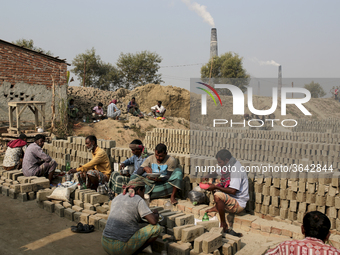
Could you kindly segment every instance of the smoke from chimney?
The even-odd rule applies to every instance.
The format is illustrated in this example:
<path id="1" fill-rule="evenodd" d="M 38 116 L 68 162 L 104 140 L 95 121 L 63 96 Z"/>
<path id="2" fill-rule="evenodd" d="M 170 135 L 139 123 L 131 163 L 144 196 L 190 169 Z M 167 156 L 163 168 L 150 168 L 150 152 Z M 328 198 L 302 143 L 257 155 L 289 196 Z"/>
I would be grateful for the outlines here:
<path id="1" fill-rule="evenodd" d="M 215 56 L 218 56 L 218 52 L 217 39 L 217 32 L 216 28 L 212 28 L 211 30 L 211 34 L 210 51 L 210 59 Z"/>
<path id="2" fill-rule="evenodd" d="M 199 4 L 193 1 L 192 3 L 191 0 L 182 0 L 182 2 L 183 2 L 187 5 L 189 9 L 195 11 L 199 16 L 203 18 L 204 22 L 208 23 L 211 27 L 215 27 L 214 19 L 212 17 L 210 13 L 206 10 L 207 8 L 206 6 L 202 5 Z"/>

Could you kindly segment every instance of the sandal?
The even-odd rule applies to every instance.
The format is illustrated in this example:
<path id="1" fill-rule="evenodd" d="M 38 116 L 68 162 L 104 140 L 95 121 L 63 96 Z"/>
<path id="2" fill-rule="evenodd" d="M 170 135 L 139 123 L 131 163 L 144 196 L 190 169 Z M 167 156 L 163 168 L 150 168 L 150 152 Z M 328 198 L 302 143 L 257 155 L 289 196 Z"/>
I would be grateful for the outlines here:
<path id="1" fill-rule="evenodd" d="M 77 233 L 89 233 L 94 231 L 94 225 L 92 225 L 84 224 L 84 225 L 80 222 L 76 225 L 78 226 L 71 226 L 71 231 Z"/>
<path id="2" fill-rule="evenodd" d="M 243 235 L 242 233 L 238 233 L 231 229 L 228 229 L 224 231 L 224 233 L 229 234 L 233 236 L 240 237 L 244 236 Z"/>

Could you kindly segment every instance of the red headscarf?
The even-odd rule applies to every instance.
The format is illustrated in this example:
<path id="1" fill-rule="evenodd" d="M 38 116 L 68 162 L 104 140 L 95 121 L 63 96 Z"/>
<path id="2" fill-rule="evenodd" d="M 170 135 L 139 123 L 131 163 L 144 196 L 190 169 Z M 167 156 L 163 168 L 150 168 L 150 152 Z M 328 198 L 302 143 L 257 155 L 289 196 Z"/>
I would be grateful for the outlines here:
<path id="1" fill-rule="evenodd" d="M 26 143 L 28 142 L 23 141 L 25 140 L 19 139 L 15 139 L 17 140 L 13 140 L 9 142 L 7 146 L 11 148 L 22 147 L 28 144 Z"/>
<path id="2" fill-rule="evenodd" d="M 111 105 L 111 103 L 116 104 L 117 102 L 117 100 L 113 99 L 110 103 Z"/>

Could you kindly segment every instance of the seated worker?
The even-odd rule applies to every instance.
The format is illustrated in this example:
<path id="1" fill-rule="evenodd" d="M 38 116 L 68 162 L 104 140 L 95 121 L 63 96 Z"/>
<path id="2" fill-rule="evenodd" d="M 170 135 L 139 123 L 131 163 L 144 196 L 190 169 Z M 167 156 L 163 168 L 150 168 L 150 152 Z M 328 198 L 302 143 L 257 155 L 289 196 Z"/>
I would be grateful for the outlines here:
<path id="1" fill-rule="evenodd" d="M 171 195 L 170 199 L 172 204 L 177 204 L 177 200 L 175 199 L 175 195 L 178 189 L 182 189 L 183 178 L 183 174 L 181 169 L 177 167 L 177 163 L 176 159 L 168 155 L 167 154 L 167 149 L 166 145 L 160 143 L 156 146 L 154 155 L 152 155 L 146 159 L 138 170 L 136 174 L 144 176 L 152 181 L 153 185 L 149 186 L 146 186 L 146 193 L 149 194 L 151 199 L 156 198 L 163 197 Z M 147 173 L 161 173 L 160 177 L 156 178 L 150 177 L 145 174 Z M 133 177 L 131 175 L 131 180 Z"/>
<path id="2" fill-rule="evenodd" d="M 115 100 L 112 100 L 108 106 L 107 111 L 107 117 L 109 118 L 118 120 L 121 113 L 121 112 L 116 105 L 117 104 L 117 100 L 113 99 Z"/>
<path id="3" fill-rule="evenodd" d="M 104 115 L 103 106 L 103 105 L 100 101 L 100 103 L 98 103 L 98 105 L 93 108 L 92 113 L 93 120 L 96 120 L 103 119 L 107 116 Z"/>
<path id="4" fill-rule="evenodd" d="M 337 249 L 331 245 L 325 244 L 328 240 L 330 236 L 330 231 L 331 223 L 327 216 L 319 211 L 313 211 L 306 214 L 303 219 L 303 224 L 301 227 L 301 231 L 304 236 L 305 234 L 305 239 L 301 240 L 290 240 L 283 242 L 276 247 L 266 252 L 266 255 L 278 255 L 285 254 L 294 255 L 311 254 L 333 255 L 340 254 L 340 250 Z"/>
<path id="5" fill-rule="evenodd" d="M 74 103 L 74 99 L 70 99 L 68 106 L 68 116 L 71 118 L 77 118 L 78 116 L 78 110 L 79 112 L 78 108 L 75 107 Z"/>
<path id="6" fill-rule="evenodd" d="M 86 137 L 85 142 L 87 149 L 92 152 L 92 157 L 91 161 L 80 167 L 76 169 L 71 169 L 68 173 L 76 173 L 78 180 L 81 184 L 86 182 L 87 188 L 97 190 L 97 188 L 100 183 L 103 184 L 107 182 L 109 178 L 111 171 L 110 162 L 108 157 L 105 151 L 97 146 L 97 138 L 91 134 L 90 136 Z"/>
<path id="7" fill-rule="evenodd" d="M 246 204 L 249 199 L 248 188 L 248 178 L 246 172 L 241 171 L 242 166 L 241 166 L 240 162 L 235 159 L 228 150 L 222 148 L 216 155 L 217 162 L 221 168 L 222 177 L 221 175 L 220 183 L 216 184 L 211 184 L 208 190 L 211 191 L 216 191 L 214 194 L 215 207 L 206 211 L 207 212 L 218 212 L 220 217 L 221 227 L 223 227 L 223 231 L 232 235 L 239 236 L 243 235 L 238 233 L 232 230 L 234 218 L 235 214 L 239 213 L 245 209 Z M 230 213 L 228 216 L 229 230 L 225 217 L 225 211 Z"/>
<path id="8" fill-rule="evenodd" d="M 44 176 L 48 178 L 51 184 L 53 177 L 54 172 L 58 164 L 49 156 L 43 152 L 42 148 L 44 145 L 45 140 L 45 136 L 41 134 L 37 134 L 34 139 L 35 141 L 27 147 L 23 161 L 22 171 L 25 176 Z"/>
<path id="9" fill-rule="evenodd" d="M 140 112 L 139 107 L 135 100 L 135 98 L 134 96 L 128 104 L 127 108 L 127 112 L 132 114 L 134 116 L 143 117 L 142 113 Z"/>
<path id="10" fill-rule="evenodd" d="M 27 138 L 25 134 L 20 134 L 18 139 L 10 141 L 7 145 L 7 147 L 3 161 L 3 166 L 4 170 L 10 171 L 11 170 L 21 169 L 22 165 L 22 161 L 24 154 L 25 151 L 27 147 Z"/>
<path id="11" fill-rule="evenodd" d="M 138 254 L 157 239 L 162 230 L 158 223 L 159 216 L 157 211 L 152 212 L 149 208 L 144 199 L 145 185 L 144 178 L 138 177 L 129 182 L 123 193 L 119 195 L 112 201 L 110 213 L 102 236 L 102 245 L 104 249 L 108 254 L 117 255 L 125 255 Z M 143 217 L 149 224 L 141 229 L 139 224 Z"/>
<path id="12" fill-rule="evenodd" d="M 162 102 L 160 101 L 158 101 L 158 104 L 152 107 L 151 108 L 152 112 L 155 118 L 156 117 L 163 117 L 166 111 L 167 110 L 163 107 L 165 106 L 162 106 Z"/>
<path id="13" fill-rule="evenodd" d="M 130 143 L 129 148 L 131 149 L 133 156 L 127 159 L 122 163 L 120 165 L 120 170 L 124 168 L 125 166 L 134 165 L 134 172 L 131 174 L 133 175 L 137 174 L 137 171 L 145 160 L 145 159 L 142 155 L 142 153 L 144 149 L 144 147 L 141 141 L 137 139 L 135 139 Z M 126 176 L 121 175 L 121 173 L 116 171 L 113 171 L 110 177 L 109 183 L 109 187 L 113 192 L 119 194 L 123 192 L 122 187 L 127 184 L 130 180 L 130 173 Z"/>

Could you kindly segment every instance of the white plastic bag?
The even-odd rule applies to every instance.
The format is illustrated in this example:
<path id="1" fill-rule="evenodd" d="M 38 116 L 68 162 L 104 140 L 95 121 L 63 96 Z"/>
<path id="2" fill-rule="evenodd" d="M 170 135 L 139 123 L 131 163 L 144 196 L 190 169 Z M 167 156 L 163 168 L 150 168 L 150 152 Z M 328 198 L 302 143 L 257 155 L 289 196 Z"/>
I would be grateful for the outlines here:
<path id="1" fill-rule="evenodd" d="M 50 199 L 63 201 L 68 202 L 69 202 L 69 198 L 72 191 L 73 192 L 77 187 L 77 183 L 74 183 L 72 186 L 68 187 L 58 187 L 53 191 L 51 195 L 46 198 Z"/>

